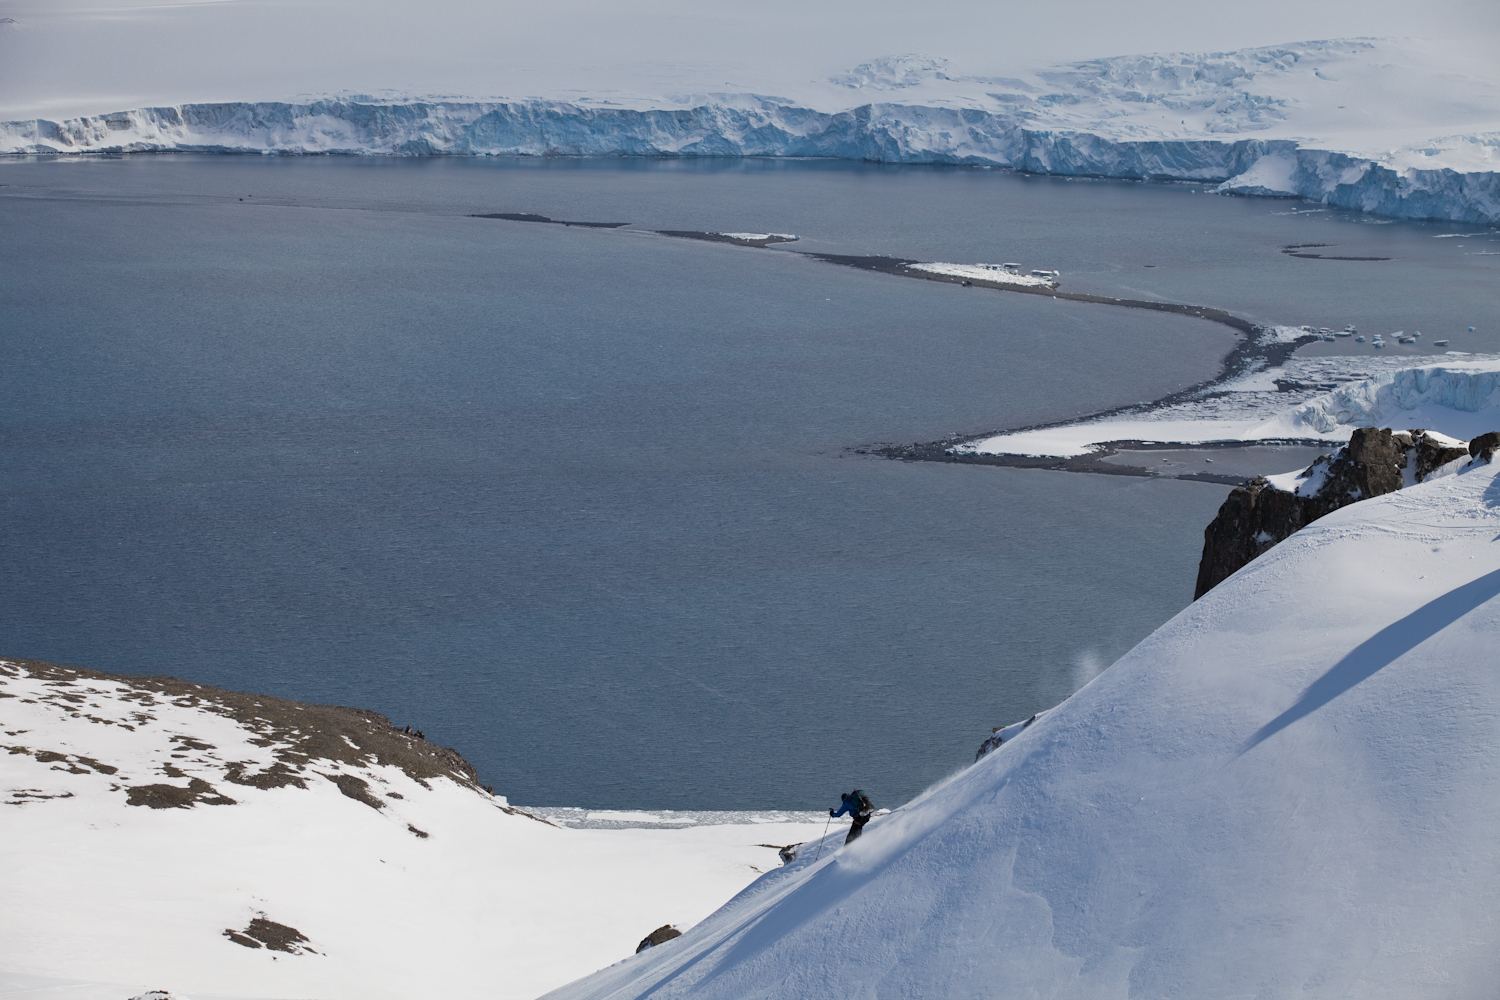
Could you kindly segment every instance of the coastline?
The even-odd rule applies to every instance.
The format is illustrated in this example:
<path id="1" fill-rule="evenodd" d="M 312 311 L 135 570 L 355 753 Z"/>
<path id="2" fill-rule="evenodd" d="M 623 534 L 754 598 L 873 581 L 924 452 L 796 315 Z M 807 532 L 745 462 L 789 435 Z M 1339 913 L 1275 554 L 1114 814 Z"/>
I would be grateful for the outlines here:
<path id="1" fill-rule="evenodd" d="M 1209 396 L 1228 384 L 1255 373 L 1280 369 L 1299 347 L 1320 339 L 1312 333 L 1290 339 L 1268 336 L 1270 329 L 1215 307 L 1064 291 L 1056 285 L 1020 284 L 917 267 L 926 263 L 915 259 L 870 255 L 848 255 L 808 252 L 804 255 L 829 264 L 896 276 L 1085 303 L 1155 311 L 1200 319 L 1229 327 L 1242 337 L 1221 361 L 1219 372 L 1213 377 L 1151 401 L 1119 406 L 1068 420 L 908 444 L 891 444 L 851 447 L 848 453 L 904 461 L 927 461 L 1160 478 L 1161 472 L 1144 466 L 1108 463 L 1104 460 L 1123 452 L 1183 449 L 1183 444 L 1127 439 L 1103 442 L 1090 454 L 1066 457 L 995 454 L 955 451 L 958 447 L 995 436 L 1083 424 L 1125 414 L 1145 414 Z M 660 235 L 764 248 L 788 240 L 773 237 L 761 243 L 703 231 L 659 231 Z M 1241 485 L 1246 477 L 1209 472 L 1172 476 L 1181 479 L 1228 485 Z M 1312 438 L 1274 438 L 1256 443 L 1313 446 L 1327 443 Z M 1201 446 L 1212 448 L 1243 447 L 1244 441 L 1224 441 Z"/>
<path id="2" fill-rule="evenodd" d="M 424 101 L 396 103 L 327 99 L 302 102 L 237 102 L 146 107 L 59 121 L 38 118 L 0 122 L 0 157 L 43 155 L 69 157 L 168 152 L 285 156 L 334 155 L 406 157 L 741 158 L 861 160 L 895 164 L 959 166 L 1045 176 L 1207 184 L 1220 194 L 1243 197 L 1292 198 L 1382 217 L 1493 225 L 1500 222 L 1500 171 L 1473 168 L 1471 146 L 1483 148 L 1481 137 L 1448 137 L 1453 166 L 1405 150 L 1401 155 L 1342 152 L 1334 142 L 1313 147 L 1293 138 L 1247 137 L 1234 133 L 1140 139 L 1064 128 L 1039 127 L 1028 119 L 990 110 L 879 103 L 833 112 L 767 101 L 754 108 L 716 102 L 678 109 L 624 110 L 550 101 Z"/>
<path id="3" fill-rule="evenodd" d="M 1058 286 L 1034 286 L 919 269 L 915 266 L 928 263 L 914 259 L 871 255 L 847 255 L 807 252 L 802 255 L 831 264 L 916 279 L 1080 302 L 1156 311 L 1201 319 L 1230 327 L 1245 338 L 1224 357 L 1218 375 L 1145 404 L 1131 404 L 1097 412 L 1082 420 L 1158 408 L 1200 396 L 1223 384 L 1262 369 L 1280 367 L 1296 348 L 1319 339 L 1313 333 L 1288 341 L 1264 337 L 1268 329 L 1218 308 L 1180 303 L 1112 297 L 1088 293 L 1063 291 Z M 778 237 L 759 242 L 735 239 L 725 234 L 697 231 L 658 231 L 660 235 L 762 248 L 789 240 Z M 1081 422 L 1071 420 L 1055 424 L 1039 424 L 1014 430 L 1032 430 Z M 992 436 L 992 434 L 965 436 L 963 440 Z"/>
<path id="4" fill-rule="evenodd" d="M 1266 448 L 1337 449 L 1339 434 L 1316 428 L 1316 436 L 1288 433 L 1294 426 L 1262 426 L 1270 416 L 1288 417 L 1289 408 L 1336 389 L 1339 384 L 1371 379 L 1397 358 L 1346 360 L 1341 368 L 1310 359 L 1288 368 L 1299 347 L 1324 339 L 1327 331 L 1255 323 L 1213 306 L 1127 298 L 1061 290 L 1057 271 L 1038 271 L 1026 277 L 1004 265 L 954 265 L 891 256 L 837 254 L 807 251 L 804 256 L 829 264 L 902 277 L 1093 304 L 1168 313 L 1227 326 L 1241 337 L 1223 357 L 1216 375 L 1149 401 L 1125 404 L 1069 419 L 910 443 L 876 443 L 848 447 L 846 454 L 910 462 L 937 462 L 1150 478 L 1169 478 L 1233 486 L 1271 469 L 1186 471 L 1143 461 L 1151 452 L 1192 453 L 1210 464 L 1216 460 L 1201 454 Z M 769 250 L 800 239 L 792 234 L 726 233 L 703 230 L 656 230 L 655 235 Z M 1032 434 L 1031 447 L 1042 444 L 1036 433 L 1072 429 L 1084 432 L 1073 441 L 1044 443 L 1047 450 L 1005 449 L 1000 442 Z M 549 223 L 557 220 L 521 213 L 495 213 L 479 217 Z M 1448 361 L 1462 369 L 1485 359 L 1462 354 L 1470 362 Z M 1161 427 L 1163 437 L 1141 436 L 1144 427 Z M 570 223 L 616 229 L 618 224 Z"/>
<path id="5" fill-rule="evenodd" d="M 850 453 L 906 462 L 940 462 L 1144 478 L 1166 478 L 1232 486 L 1242 485 L 1249 476 L 1208 472 L 1165 475 L 1148 465 L 1114 464 L 1106 460 L 1119 455 L 1165 451 L 1209 451 L 1239 449 L 1254 446 L 1332 447 L 1327 442 L 1309 438 L 1262 439 L 1252 442 L 1233 440 L 1191 444 L 1125 439 L 1100 443 L 1099 450 L 1083 455 L 1066 457 L 956 452 L 952 449 L 974 439 L 969 435 L 959 438 L 906 445 L 884 445 L 849 449 Z"/>

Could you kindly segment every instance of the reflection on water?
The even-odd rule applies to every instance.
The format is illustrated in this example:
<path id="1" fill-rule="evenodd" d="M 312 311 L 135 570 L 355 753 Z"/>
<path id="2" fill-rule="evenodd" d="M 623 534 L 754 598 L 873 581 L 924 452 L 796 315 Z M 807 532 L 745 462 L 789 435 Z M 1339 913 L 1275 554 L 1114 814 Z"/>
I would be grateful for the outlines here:
<path id="1" fill-rule="evenodd" d="M 807 809 L 854 783 L 893 805 L 971 759 L 978 735 L 1056 702 L 1189 601 L 1204 526 L 1226 488 L 1196 483 L 869 460 L 845 449 L 1048 421 L 1156 396 L 1211 375 L 1233 339 L 1224 328 L 1194 320 L 895 279 L 824 265 L 797 254 L 667 240 L 639 228 L 799 232 L 797 248 L 960 260 L 1022 260 L 1088 287 L 1266 309 L 1265 275 L 1285 275 L 1284 302 L 1310 295 L 1296 261 L 1258 245 L 1285 239 L 1263 207 L 1141 185 L 1061 183 L 970 171 L 813 164 L 514 163 L 163 157 L 0 164 L 7 363 L 0 371 L 4 652 L 124 672 L 168 673 L 225 686 L 374 708 L 460 749 L 510 800 L 621 809 Z M 467 218 L 480 211 L 531 211 L 557 218 L 630 220 L 638 230 L 600 231 Z"/>

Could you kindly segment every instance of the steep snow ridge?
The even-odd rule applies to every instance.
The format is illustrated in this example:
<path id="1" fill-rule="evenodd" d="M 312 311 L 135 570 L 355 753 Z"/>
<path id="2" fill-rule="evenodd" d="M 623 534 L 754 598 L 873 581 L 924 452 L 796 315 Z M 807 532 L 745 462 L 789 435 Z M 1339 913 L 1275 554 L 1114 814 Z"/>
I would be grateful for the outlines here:
<path id="1" fill-rule="evenodd" d="M 959 74 L 938 57 L 885 56 L 786 97 L 747 92 L 612 96 L 610 105 L 586 98 L 506 100 L 324 98 L 291 102 L 191 103 L 58 121 L 37 119 L 0 124 L 0 153 L 63 153 L 152 150 L 413 155 L 539 155 L 818 156 L 893 162 L 993 165 L 1046 174 L 1214 182 L 1226 193 L 1295 196 L 1384 215 L 1485 223 L 1500 221 L 1500 92 L 1493 65 L 1455 69 L 1442 48 L 1414 41 L 1338 40 L 1218 53 L 1122 56 L 999 78 Z"/>
<path id="2" fill-rule="evenodd" d="M 845 996 L 1274 997 L 1464 1000 L 1488 995 L 1500 975 L 1493 830 L 1500 819 L 1500 674 L 1491 668 L 1500 617 L 1500 488 L 1495 467 L 1481 462 L 1451 476 L 1341 509 L 1292 536 L 1178 615 L 1067 701 L 953 779 L 869 826 L 861 839 L 812 864 L 771 873 L 683 937 L 549 995 L 556 1000 Z"/>
<path id="3" fill-rule="evenodd" d="M 183 994 L 371 1000 L 434 996 L 482 996 L 525 1000 L 631 953 L 641 937 L 666 922 L 689 926 L 779 861 L 768 845 L 816 838 L 823 822 L 752 822 L 673 829 L 567 830 L 530 817 L 481 789 L 458 757 L 394 729 L 375 714 L 241 695 L 164 678 L 123 678 L 23 661 L 0 661 L 0 871 L 5 871 L 5 906 L 0 908 L 0 992 L 9 997 L 127 997 L 162 986 Z"/>

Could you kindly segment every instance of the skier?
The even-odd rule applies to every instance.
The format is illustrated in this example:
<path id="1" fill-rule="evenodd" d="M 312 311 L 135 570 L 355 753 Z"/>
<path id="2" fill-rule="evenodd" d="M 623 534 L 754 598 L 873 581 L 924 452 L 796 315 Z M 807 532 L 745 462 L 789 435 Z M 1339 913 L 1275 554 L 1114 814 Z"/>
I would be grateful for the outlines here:
<path id="1" fill-rule="evenodd" d="M 874 809 L 872 802 L 861 790 L 856 789 L 842 796 L 842 803 L 839 811 L 829 810 L 830 817 L 836 818 L 847 813 L 851 815 L 852 824 L 845 841 L 846 845 L 859 837 L 864 826 L 873 815 Z"/>

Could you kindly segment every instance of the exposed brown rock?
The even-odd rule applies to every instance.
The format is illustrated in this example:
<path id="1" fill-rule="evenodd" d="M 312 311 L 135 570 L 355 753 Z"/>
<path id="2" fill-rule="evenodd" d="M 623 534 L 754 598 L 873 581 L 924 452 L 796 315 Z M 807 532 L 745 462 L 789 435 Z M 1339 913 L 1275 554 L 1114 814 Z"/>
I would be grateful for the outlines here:
<path id="1" fill-rule="evenodd" d="M 1414 446 L 1410 434 L 1395 435 L 1390 429 L 1359 428 L 1355 430 L 1342 454 L 1352 465 L 1351 474 L 1363 499 L 1399 490 L 1403 484 L 1403 471 L 1407 462 L 1407 453 Z"/>
<path id="2" fill-rule="evenodd" d="M 1414 430 L 1410 432 L 1417 442 L 1417 462 L 1415 478 L 1417 482 L 1423 481 L 1436 469 L 1456 459 L 1464 457 L 1470 452 L 1463 446 L 1446 446 L 1435 441 L 1423 430 Z"/>
<path id="3" fill-rule="evenodd" d="M 655 930 L 640 942 L 636 950 L 637 953 L 682 935 L 680 931 L 671 925 L 663 925 Z"/>
<path id="4" fill-rule="evenodd" d="M 380 811 L 386 804 L 367 780 L 347 771 L 394 765 L 426 788 L 432 778 L 445 777 L 489 798 L 495 795 L 457 751 L 418 738 L 392 725 L 385 716 L 366 710 L 295 702 L 270 696 L 240 693 L 169 677 L 121 675 L 30 660 L 0 659 L 0 676 L 36 678 L 46 682 L 43 700 L 54 700 L 73 717 L 129 730 L 153 720 L 152 708 L 165 703 L 231 719 L 248 730 L 248 743 L 270 749 L 270 764 L 220 759 L 213 745 L 182 734 L 172 734 L 171 760 L 157 765 L 164 778 L 186 780 L 186 785 L 162 783 L 127 785 L 125 776 L 112 790 L 125 792 L 127 805 L 161 809 L 236 804 L 236 800 L 216 790 L 220 777 L 229 784 L 263 789 L 308 787 L 320 774 L 337 784 L 343 794 Z M 129 721 L 99 718 L 71 710 L 84 697 L 69 689 L 103 680 L 118 686 L 110 697 L 139 707 Z M 118 767 L 55 749 L 0 744 L 0 753 L 31 755 L 61 771 L 118 775 Z M 13 789 L 6 800 L 9 805 L 60 797 L 35 789 Z M 495 803 L 502 811 L 544 823 L 548 821 L 516 807 Z"/>
<path id="5" fill-rule="evenodd" d="M 263 771 L 248 774 L 244 768 L 249 765 L 242 763 L 234 763 L 226 770 L 225 777 L 231 783 L 266 789 L 289 786 L 307 788 L 306 781 L 289 766 L 283 762 L 277 761 Z"/>
<path id="6" fill-rule="evenodd" d="M 1194 601 L 1294 531 L 1338 506 L 1336 502 L 1314 498 L 1304 498 L 1272 488 L 1266 479 L 1258 477 L 1240 487 L 1236 487 L 1222 505 L 1216 517 L 1205 530 L 1205 542 L 1194 594 Z"/>
<path id="7" fill-rule="evenodd" d="M 1500 431 L 1475 438 L 1466 450 L 1432 438 L 1424 429 L 1396 432 L 1390 429 L 1360 428 L 1354 431 L 1348 444 L 1333 455 L 1319 457 L 1302 474 L 1310 479 L 1321 472 L 1323 480 L 1309 496 L 1274 489 L 1265 478 L 1256 478 L 1232 491 L 1207 529 L 1194 595 L 1195 600 L 1271 547 L 1309 523 L 1345 505 L 1402 489 L 1410 469 L 1412 482 L 1421 482 L 1438 468 L 1466 454 L 1486 458 L 1500 447 Z"/>
<path id="8" fill-rule="evenodd" d="M 208 805 L 234 805 L 237 801 L 219 793 L 211 784 L 198 778 L 191 778 L 187 787 L 164 784 L 156 784 L 127 787 L 127 805 L 144 806 L 154 809 L 190 808 L 197 803 Z"/>
<path id="9" fill-rule="evenodd" d="M 1487 463 L 1491 461 L 1493 454 L 1500 446 L 1500 432 L 1489 432 L 1471 440 L 1468 447 L 1468 453 L 1473 460 L 1481 459 Z"/>
<path id="10" fill-rule="evenodd" d="M 308 946 L 310 940 L 295 928 L 267 919 L 262 915 L 255 918 L 241 931 L 226 928 L 222 934 L 231 941 L 248 948 L 257 949 L 263 947 L 269 950 L 300 956 L 303 952 L 318 953 Z"/>
<path id="11" fill-rule="evenodd" d="M 28 660 L 7 660 L 11 669 L 56 682 L 106 680 L 132 687 L 144 708 L 155 704 L 158 699 L 228 717 L 263 735 L 261 745 L 274 746 L 278 764 L 259 774 L 246 774 L 243 764 L 232 765 L 230 782 L 263 787 L 304 783 L 302 779 L 289 780 L 317 761 L 332 761 L 352 766 L 395 765 L 421 784 L 440 775 L 482 792 L 483 787 L 472 767 L 454 750 L 406 736 L 384 716 L 367 710 L 296 702 L 270 696 L 246 694 L 163 676 L 130 676 Z M 179 747 L 209 749 L 207 744 L 178 742 Z"/>
<path id="12" fill-rule="evenodd" d="M 371 794 L 368 782 L 357 776 L 345 773 L 334 775 L 324 774 L 324 777 L 336 784 L 343 795 L 367 805 L 377 810 L 385 808 L 385 803 Z"/>

